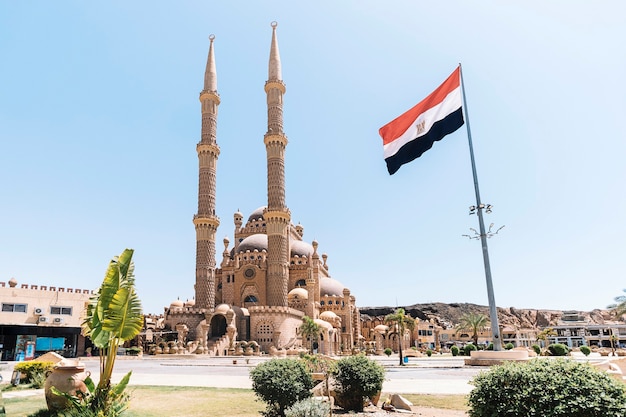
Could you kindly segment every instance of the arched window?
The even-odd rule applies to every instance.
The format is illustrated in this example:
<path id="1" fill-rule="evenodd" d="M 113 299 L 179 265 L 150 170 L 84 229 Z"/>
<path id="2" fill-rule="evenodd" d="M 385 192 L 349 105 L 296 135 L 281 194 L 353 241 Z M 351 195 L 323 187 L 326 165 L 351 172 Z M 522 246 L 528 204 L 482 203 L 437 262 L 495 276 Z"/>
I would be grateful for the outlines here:
<path id="1" fill-rule="evenodd" d="M 306 281 L 303 279 L 299 280 L 295 283 L 296 288 L 297 287 L 306 287 Z"/>
<path id="2" fill-rule="evenodd" d="M 254 303 L 258 302 L 258 299 L 253 295 L 248 295 L 244 300 L 245 303 Z"/>

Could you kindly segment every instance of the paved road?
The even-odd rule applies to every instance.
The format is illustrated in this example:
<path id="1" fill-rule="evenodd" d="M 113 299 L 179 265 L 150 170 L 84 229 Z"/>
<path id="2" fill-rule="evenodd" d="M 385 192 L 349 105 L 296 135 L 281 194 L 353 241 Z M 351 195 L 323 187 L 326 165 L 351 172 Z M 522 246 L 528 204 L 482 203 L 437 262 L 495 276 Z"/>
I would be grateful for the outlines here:
<path id="1" fill-rule="evenodd" d="M 115 384 L 129 371 L 133 372 L 130 381 L 130 385 L 197 386 L 228 388 L 251 388 L 252 384 L 249 375 L 250 369 L 269 358 L 252 357 L 247 360 L 243 357 L 224 357 L 180 356 L 159 355 L 140 358 L 118 357 L 112 379 Z M 463 359 L 451 358 L 410 358 L 407 366 L 398 367 L 398 358 L 372 357 L 385 366 L 386 378 L 383 385 L 383 391 L 398 393 L 461 394 L 469 393 L 472 387 L 467 382 L 483 368 L 463 367 Z M 96 379 L 99 373 L 99 363 L 97 358 L 81 358 L 87 371 L 91 372 L 92 378 Z M 13 363 L 9 362 L 1 372 L 6 381 L 10 379 Z M 237 360 L 237 364 L 233 364 L 233 360 Z"/>
<path id="2" fill-rule="evenodd" d="M 249 371 L 260 362 L 271 359 L 267 357 L 217 357 L 174 355 L 159 355 L 140 358 L 120 357 L 116 361 L 112 382 L 117 383 L 128 371 L 133 371 L 130 381 L 130 385 L 197 386 L 227 388 L 252 388 Z M 393 358 L 369 356 L 384 366 L 386 371 L 386 378 L 383 385 L 383 391 L 391 393 L 460 394 L 468 394 L 473 387 L 468 383 L 474 376 L 488 368 L 480 367 L 464 366 L 464 359 L 448 356 L 434 356 L 430 358 L 410 358 L 407 366 L 399 367 L 397 357 Z M 99 358 L 80 358 L 95 380 L 99 373 Z M 15 362 L 0 363 L 0 373 L 6 382 L 10 381 Z M 574 359 L 595 362 L 604 361 L 605 358 L 580 357 Z M 11 392 L 3 394 L 5 398 L 11 397 Z M 233 364 L 233 360 L 237 360 L 237 364 Z"/>
<path id="3" fill-rule="evenodd" d="M 252 388 L 250 377 L 250 369 L 269 358 L 249 358 L 247 362 L 245 357 L 218 357 L 214 358 L 190 357 L 147 356 L 142 359 L 123 359 L 116 361 L 113 382 L 119 381 L 127 372 L 133 371 L 130 383 L 134 385 L 159 385 L 196 386 L 226 388 Z M 438 394 L 468 394 L 473 387 L 467 383 L 484 368 L 465 367 L 462 359 L 451 358 L 447 359 L 422 359 L 410 358 L 407 366 L 398 366 L 397 359 L 371 357 L 379 361 L 386 369 L 383 392 Z M 82 360 L 94 377 L 98 375 L 98 362 L 95 358 Z M 233 364 L 233 360 L 237 360 L 237 364 Z"/>

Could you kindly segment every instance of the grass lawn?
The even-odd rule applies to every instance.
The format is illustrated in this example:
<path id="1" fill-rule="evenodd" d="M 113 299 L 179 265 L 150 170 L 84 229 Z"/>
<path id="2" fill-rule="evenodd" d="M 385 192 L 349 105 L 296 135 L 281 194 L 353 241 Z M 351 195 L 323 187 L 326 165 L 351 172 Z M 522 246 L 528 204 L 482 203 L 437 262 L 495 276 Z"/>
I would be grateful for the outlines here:
<path id="1" fill-rule="evenodd" d="M 131 396 L 130 408 L 124 416 L 131 417 L 198 417 L 210 415 L 214 416 L 235 417 L 258 417 L 265 407 L 263 402 L 257 401 L 253 391 L 246 389 L 234 389 L 190 387 L 135 386 L 128 389 Z M 467 410 L 465 395 L 432 395 L 402 394 L 415 405 L 458 410 Z M 42 394 L 28 397 L 4 399 L 7 416 L 16 417 L 26 417 L 46 407 L 45 398 Z M 383 392 L 381 399 L 387 398 Z"/>
<path id="2" fill-rule="evenodd" d="M 467 400 L 467 395 L 442 395 L 420 394 L 400 394 L 416 406 L 431 407 L 441 409 L 459 410 L 468 411 Z M 386 397 L 380 396 L 383 400 Z"/>

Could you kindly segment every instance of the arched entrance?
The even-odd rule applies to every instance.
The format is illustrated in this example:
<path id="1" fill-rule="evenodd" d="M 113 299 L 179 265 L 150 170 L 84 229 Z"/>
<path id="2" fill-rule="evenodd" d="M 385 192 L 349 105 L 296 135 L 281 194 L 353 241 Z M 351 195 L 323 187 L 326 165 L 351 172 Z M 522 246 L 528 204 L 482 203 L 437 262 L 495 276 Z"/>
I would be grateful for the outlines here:
<path id="1" fill-rule="evenodd" d="M 212 317 L 210 325 L 210 339 L 218 338 L 226 334 L 226 326 L 227 328 L 226 318 L 222 315 L 216 315 Z"/>

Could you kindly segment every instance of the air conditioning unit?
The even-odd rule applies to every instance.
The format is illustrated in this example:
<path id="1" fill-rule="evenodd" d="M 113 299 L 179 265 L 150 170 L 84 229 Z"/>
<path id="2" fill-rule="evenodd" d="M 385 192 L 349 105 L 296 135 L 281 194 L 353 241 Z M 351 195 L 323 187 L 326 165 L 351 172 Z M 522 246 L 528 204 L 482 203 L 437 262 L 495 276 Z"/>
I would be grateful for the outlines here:
<path id="1" fill-rule="evenodd" d="M 45 323 L 49 321 L 49 318 L 44 316 L 40 316 L 38 319 L 38 322 L 41 323 Z"/>
<path id="2" fill-rule="evenodd" d="M 54 319 L 54 323 L 57 324 L 63 323 L 63 318 L 57 317 L 55 318 Z"/>
<path id="3" fill-rule="evenodd" d="M 43 308 L 36 307 L 35 309 L 34 307 L 34 314 L 37 315 L 42 315 L 43 313 Z"/>

